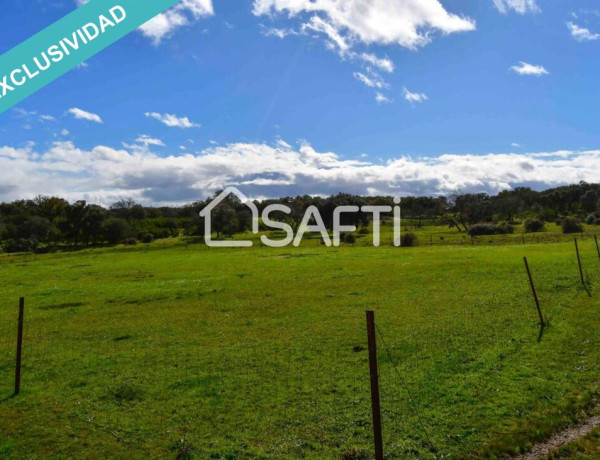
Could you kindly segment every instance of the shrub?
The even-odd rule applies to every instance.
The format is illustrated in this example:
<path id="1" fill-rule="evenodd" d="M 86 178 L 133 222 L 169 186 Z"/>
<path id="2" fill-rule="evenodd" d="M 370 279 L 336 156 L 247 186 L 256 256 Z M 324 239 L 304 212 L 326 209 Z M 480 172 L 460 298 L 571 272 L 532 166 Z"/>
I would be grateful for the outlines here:
<path id="1" fill-rule="evenodd" d="M 401 246 L 410 247 L 418 246 L 417 245 L 418 241 L 418 237 L 413 233 L 403 233 L 401 236 Z"/>
<path id="2" fill-rule="evenodd" d="M 593 225 L 597 219 L 597 218 L 596 214 L 592 214 L 594 213 L 590 214 L 589 214 L 586 219 L 586 223 L 590 225 Z"/>
<path id="3" fill-rule="evenodd" d="M 496 234 L 510 234 L 514 233 L 514 226 L 508 223 L 503 223 L 496 226 Z"/>
<path id="4" fill-rule="evenodd" d="M 343 242 L 348 244 L 352 244 L 356 243 L 356 238 L 354 234 L 350 233 L 347 233 L 343 235 Z"/>
<path id="5" fill-rule="evenodd" d="M 524 227 L 526 232 L 529 233 L 533 233 L 540 232 L 544 230 L 545 230 L 545 225 L 543 221 L 539 219 L 534 218 L 530 218 L 525 221 Z"/>
<path id="6" fill-rule="evenodd" d="M 494 235 L 496 232 L 496 225 L 480 223 L 470 226 L 468 232 L 471 237 L 475 236 Z"/>
<path id="7" fill-rule="evenodd" d="M 570 217 L 565 217 L 562 222 L 562 232 L 565 234 L 575 233 L 579 233 L 583 232 L 583 226 L 580 220 L 576 218 Z"/>
<path id="8" fill-rule="evenodd" d="M 514 228 L 512 225 L 505 223 L 496 225 L 489 223 L 480 223 L 472 225 L 469 229 L 468 232 L 471 237 L 480 236 L 484 236 L 502 234 L 509 234 L 514 232 Z"/>
<path id="9" fill-rule="evenodd" d="M 147 244 L 153 242 L 154 240 L 154 235 L 150 233 L 148 233 L 142 238 L 142 242 Z"/>
<path id="10" fill-rule="evenodd" d="M 36 247 L 35 241 L 28 239 L 20 238 L 16 239 L 6 241 L 3 248 L 6 253 L 31 252 Z"/>
<path id="11" fill-rule="evenodd" d="M 365 226 L 359 227 L 358 234 L 362 235 L 366 235 L 369 234 L 369 228 Z"/>
<path id="12" fill-rule="evenodd" d="M 136 245 L 138 244 L 138 240 L 137 239 L 133 237 L 129 237 L 124 240 L 124 244 L 127 245 Z"/>

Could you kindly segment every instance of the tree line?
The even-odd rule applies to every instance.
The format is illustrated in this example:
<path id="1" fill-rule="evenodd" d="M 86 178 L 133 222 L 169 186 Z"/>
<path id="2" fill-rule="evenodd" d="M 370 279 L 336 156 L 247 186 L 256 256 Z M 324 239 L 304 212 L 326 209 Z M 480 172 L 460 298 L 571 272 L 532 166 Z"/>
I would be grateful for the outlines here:
<path id="1" fill-rule="evenodd" d="M 0 245 L 5 252 L 49 251 L 57 247 L 86 247 L 91 245 L 146 242 L 159 238 L 186 236 L 204 236 L 205 224 L 199 213 L 215 197 L 177 207 L 146 207 L 130 199 L 120 200 L 107 208 L 80 200 L 72 203 L 58 197 L 39 196 L 33 199 L 0 204 Z M 423 197 L 404 197 L 401 204 L 403 219 L 416 228 L 434 222 L 455 228 L 458 232 L 473 233 L 506 229 L 514 223 L 528 219 L 534 232 L 541 229 L 544 222 L 570 220 L 574 223 L 581 221 L 591 224 L 600 224 L 600 184 L 581 183 L 539 191 L 524 187 L 503 191 L 494 196 L 483 193 L 458 193 L 451 196 Z M 342 193 L 328 197 L 301 196 L 255 201 L 260 213 L 269 204 L 283 204 L 291 208 L 291 213 L 272 216 L 289 224 L 296 230 L 308 206 L 317 206 L 328 229 L 332 226 L 334 208 L 343 205 L 361 206 L 368 205 L 394 205 L 392 197 L 382 196 L 367 197 Z M 211 230 L 219 238 L 247 231 L 251 228 L 252 216 L 250 209 L 231 194 L 217 206 L 212 213 Z M 365 229 L 369 224 L 369 214 L 359 213 L 342 214 L 342 224 Z"/>

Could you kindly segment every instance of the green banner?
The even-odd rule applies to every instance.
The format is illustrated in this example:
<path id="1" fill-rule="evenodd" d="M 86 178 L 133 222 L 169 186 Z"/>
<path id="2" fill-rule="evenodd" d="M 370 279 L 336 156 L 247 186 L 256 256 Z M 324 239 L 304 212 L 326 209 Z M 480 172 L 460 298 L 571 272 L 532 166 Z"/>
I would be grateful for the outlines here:
<path id="1" fill-rule="evenodd" d="M 90 0 L 89 2 L 8 52 L 0 56 L 0 113 L 5 111 L 54 80 L 83 62 L 176 3 L 180 0 Z"/>

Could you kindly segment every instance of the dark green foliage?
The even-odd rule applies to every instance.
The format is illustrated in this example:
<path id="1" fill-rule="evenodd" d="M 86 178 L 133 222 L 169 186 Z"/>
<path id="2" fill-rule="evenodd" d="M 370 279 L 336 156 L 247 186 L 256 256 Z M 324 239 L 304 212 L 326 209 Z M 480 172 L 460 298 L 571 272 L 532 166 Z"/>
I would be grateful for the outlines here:
<path id="1" fill-rule="evenodd" d="M 401 246 L 406 247 L 413 247 L 418 245 L 418 237 L 413 233 L 402 233 L 401 238 Z"/>
<path id="2" fill-rule="evenodd" d="M 348 244 L 352 244 L 356 243 L 356 237 L 354 234 L 350 233 L 345 233 L 347 234 L 343 234 L 342 237 L 343 242 Z"/>
<path id="3" fill-rule="evenodd" d="M 593 214 L 589 214 L 586 219 L 586 223 L 589 225 L 591 225 L 595 224 L 595 223 L 598 218 L 598 217 L 596 214 L 592 213 Z"/>
<path id="4" fill-rule="evenodd" d="M 35 246 L 33 241 L 23 238 L 19 238 L 14 240 L 9 240 L 3 244 L 3 248 L 4 252 L 8 253 L 27 252 L 31 252 Z"/>
<path id="5" fill-rule="evenodd" d="M 578 218 L 568 217 L 562 220 L 562 232 L 566 234 L 579 233 L 583 232 L 583 226 Z"/>
<path id="6" fill-rule="evenodd" d="M 123 219 L 117 218 L 109 218 L 103 223 L 102 230 L 103 238 L 108 242 L 112 244 L 116 244 L 122 242 L 126 236 L 129 230 L 129 226 L 127 222 Z"/>
<path id="7" fill-rule="evenodd" d="M 532 218 L 530 218 L 525 221 L 524 226 L 526 232 L 529 233 L 533 233 L 540 232 L 545 230 L 545 223 L 540 219 Z"/>
<path id="8" fill-rule="evenodd" d="M 0 241 L 5 245 L 8 240 L 29 239 L 36 253 L 58 249 L 66 245 L 79 247 L 104 243 L 117 244 L 129 237 L 144 240 L 149 233 L 156 239 L 185 236 L 204 236 L 205 222 L 199 214 L 215 197 L 198 201 L 179 207 L 145 207 L 130 199 L 122 199 L 107 209 L 81 200 L 72 203 L 60 198 L 39 196 L 32 200 L 22 200 L 9 203 L 0 203 Z M 463 234 L 472 226 L 482 222 L 505 222 L 512 224 L 522 221 L 528 216 L 537 216 L 545 222 L 559 221 L 558 225 L 562 225 L 562 217 L 569 215 L 583 219 L 599 210 L 600 184 L 580 183 L 539 192 L 525 187 L 503 191 L 494 196 L 483 193 L 458 194 L 450 197 L 404 197 L 401 203 L 404 228 L 417 231 L 435 225 L 446 225 Z M 344 193 L 325 198 L 307 195 L 266 200 L 254 202 L 260 213 L 269 204 L 283 204 L 292 209 L 290 213 L 273 213 L 271 218 L 287 223 L 296 231 L 309 205 L 317 208 L 327 228 L 332 230 L 334 209 L 339 206 L 396 206 L 392 196 L 363 197 Z M 237 198 L 231 196 L 224 200 L 214 210 L 211 230 L 219 238 L 228 237 L 251 230 L 252 217 L 249 208 Z M 341 213 L 341 225 L 354 225 L 359 229 L 355 235 L 367 235 L 372 222 L 371 213 Z M 389 215 L 383 217 L 383 223 L 389 223 Z"/>
<path id="9" fill-rule="evenodd" d="M 143 237 L 142 242 L 147 244 L 153 242 L 154 240 L 154 235 L 150 233 L 148 233 Z"/>
<path id="10" fill-rule="evenodd" d="M 510 234 L 514 233 L 514 227 L 511 225 L 506 223 L 500 224 L 483 223 L 479 223 L 474 225 L 470 226 L 468 231 L 469 235 L 473 237 L 478 236 L 484 236 L 504 234 Z"/>

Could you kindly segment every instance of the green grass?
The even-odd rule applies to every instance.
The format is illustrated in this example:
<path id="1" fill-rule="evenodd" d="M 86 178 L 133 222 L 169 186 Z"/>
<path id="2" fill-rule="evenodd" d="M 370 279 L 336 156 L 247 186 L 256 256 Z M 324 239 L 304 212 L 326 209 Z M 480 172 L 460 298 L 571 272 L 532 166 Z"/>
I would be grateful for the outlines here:
<path id="1" fill-rule="evenodd" d="M 432 444 L 440 457 L 490 456 L 520 451 L 593 410 L 600 388 L 600 304 L 600 264 L 592 239 L 580 243 L 591 299 L 580 285 L 572 242 L 542 245 L 326 248 L 308 244 L 301 248 L 228 250 L 167 243 L 44 255 L 1 256 L 0 266 L 0 458 L 341 458 L 366 458 L 372 450 L 369 382 L 364 311 L 374 308 L 380 332 L 379 353 L 385 449 L 389 458 L 434 458 Z M 17 299 L 24 294 L 27 300 L 22 394 L 11 398 Z M 550 327 L 541 336 L 521 259 L 527 254 Z"/>

